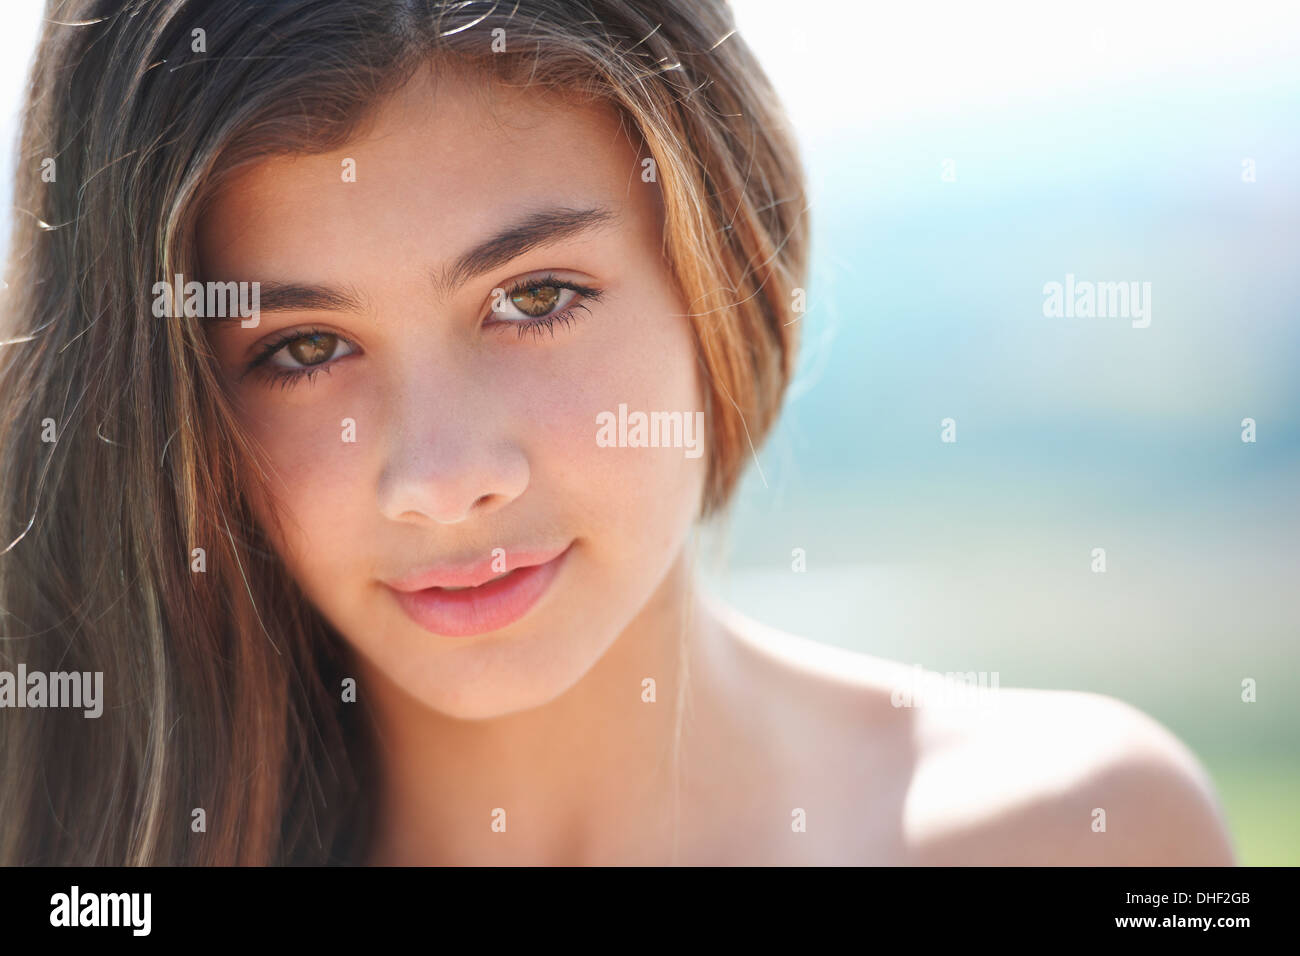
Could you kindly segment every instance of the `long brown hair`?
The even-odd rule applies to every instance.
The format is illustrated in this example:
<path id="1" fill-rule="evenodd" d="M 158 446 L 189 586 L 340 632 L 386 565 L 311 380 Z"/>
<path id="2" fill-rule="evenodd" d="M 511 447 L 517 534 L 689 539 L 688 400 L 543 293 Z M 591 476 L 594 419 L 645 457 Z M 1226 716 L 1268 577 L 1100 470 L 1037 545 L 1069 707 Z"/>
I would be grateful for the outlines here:
<path id="1" fill-rule="evenodd" d="M 370 741 L 356 707 L 340 701 L 347 650 L 289 578 L 251 514 L 248 483 L 265 480 L 257 451 L 237 428 L 198 320 L 153 317 L 150 289 L 177 274 L 201 279 L 194 234 L 206 203 L 235 171 L 272 154 L 327 150 L 348 141 L 377 101 L 427 62 L 610 104 L 641 138 L 665 204 L 665 254 L 689 308 L 700 360 L 711 452 L 703 515 L 720 510 L 777 413 L 793 362 L 798 317 L 790 303 L 807 267 L 808 221 L 800 161 L 775 96 L 722 0 L 522 0 L 500 3 L 423 0 L 49 0 L 23 117 L 0 343 L 0 669 L 103 672 L 105 704 L 97 720 L 73 710 L 0 710 L 0 864 L 245 864 L 357 862 L 367 842 Z"/>

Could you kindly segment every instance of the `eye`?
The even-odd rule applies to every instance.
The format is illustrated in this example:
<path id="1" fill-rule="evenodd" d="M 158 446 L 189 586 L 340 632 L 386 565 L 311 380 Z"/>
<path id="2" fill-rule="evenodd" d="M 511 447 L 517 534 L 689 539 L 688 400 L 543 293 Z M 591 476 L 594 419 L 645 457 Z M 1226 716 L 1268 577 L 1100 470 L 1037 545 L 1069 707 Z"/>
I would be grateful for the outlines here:
<path id="1" fill-rule="evenodd" d="M 525 320 L 540 318 L 552 311 L 562 309 L 571 304 L 579 295 L 578 291 L 566 286 L 533 284 L 516 291 L 512 291 L 502 298 L 502 308 L 493 311 L 497 316 L 512 320 L 521 319 Z M 521 312 L 522 316 L 511 316 L 511 309 Z"/>
<path id="2" fill-rule="evenodd" d="M 492 324 L 500 328 L 516 328 L 521 336 L 530 331 L 539 336 L 548 329 L 554 336 L 556 322 L 567 326 L 576 320 L 578 311 L 589 311 L 582 302 L 587 300 L 596 301 L 601 297 L 603 291 L 572 281 L 547 275 L 541 278 L 520 281 L 496 294 L 491 312 Z"/>
<path id="3" fill-rule="evenodd" d="M 330 372 L 337 360 L 359 351 L 355 345 L 337 334 L 323 329 L 292 330 L 279 336 L 261 347 L 257 355 L 240 376 L 240 380 L 249 375 L 286 388 L 312 378 L 321 371 Z"/>
<path id="4" fill-rule="evenodd" d="M 302 369 L 321 365 L 330 360 L 353 352 L 351 346 L 338 336 L 332 333 L 314 331 L 296 336 L 273 344 L 273 350 L 266 355 L 267 364 L 286 369 Z M 348 350 L 337 355 L 340 346 Z"/>

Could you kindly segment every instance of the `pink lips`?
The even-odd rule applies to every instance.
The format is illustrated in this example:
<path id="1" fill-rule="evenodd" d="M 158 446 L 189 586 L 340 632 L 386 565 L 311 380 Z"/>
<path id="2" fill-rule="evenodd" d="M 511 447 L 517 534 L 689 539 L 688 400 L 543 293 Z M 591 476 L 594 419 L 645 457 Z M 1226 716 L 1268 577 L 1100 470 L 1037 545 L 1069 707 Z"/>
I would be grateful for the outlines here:
<path id="1" fill-rule="evenodd" d="M 398 603 L 412 620 L 430 632 L 445 636 L 471 636 L 501 629 L 523 617 L 545 593 L 569 553 L 571 544 L 544 552 L 506 552 L 504 568 L 509 574 L 494 581 L 502 572 L 493 569 L 494 559 L 499 568 L 502 560 L 489 557 L 468 565 L 439 567 L 387 582 Z M 463 589 L 449 591 L 444 588 Z"/>

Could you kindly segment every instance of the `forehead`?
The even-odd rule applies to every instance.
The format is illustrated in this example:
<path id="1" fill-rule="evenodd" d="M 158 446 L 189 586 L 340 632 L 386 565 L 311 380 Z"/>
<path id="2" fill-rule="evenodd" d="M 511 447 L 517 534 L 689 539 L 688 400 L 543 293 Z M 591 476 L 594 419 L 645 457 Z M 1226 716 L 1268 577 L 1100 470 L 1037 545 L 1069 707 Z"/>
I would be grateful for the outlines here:
<path id="1" fill-rule="evenodd" d="M 617 112 L 605 103 L 579 103 L 534 89 L 514 89 L 468 75 L 420 70 L 407 84 L 376 106 L 353 141 L 324 153 L 271 157 L 230 179 L 208 207 L 199 226 L 200 253 L 206 269 L 226 274 L 256 269 L 272 275 L 282 267 L 299 275 L 304 258 L 323 265 L 419 248 L 422 256 L 444 260 L 532 207 L 564 205 L 582 209 L 601 202 L 618 212 L 626 230 L 656 230 L 662 221 L 656 186 L 641 181 L 641 158 Z"/>

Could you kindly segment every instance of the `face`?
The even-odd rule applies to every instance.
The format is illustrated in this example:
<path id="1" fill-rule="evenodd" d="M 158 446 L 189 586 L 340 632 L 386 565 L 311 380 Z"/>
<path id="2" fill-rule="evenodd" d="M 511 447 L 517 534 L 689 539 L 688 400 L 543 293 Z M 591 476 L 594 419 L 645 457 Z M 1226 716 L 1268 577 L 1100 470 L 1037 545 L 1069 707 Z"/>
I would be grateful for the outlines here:
<path id="1" fill-rule="evenodd" d="M 643 182 L 641 157 L 612 111 L 423 72 L 377 108 L 363 135 L 335 152 L 268 159 L 225 187 L 206 215 L 198 234 L 204 280 L 260 282 L 258 321 L 210 320 L 208 334 L 242 425 L 266 455 L 270 492 L 249 491 L 262 524 L 306 596 L 370 667 L 429 708 L 460 718 L 492 717 L 544 704 L 578 682 L 651 600 L 679 553 L 699 506 L 708 456 L 688 447 L 701 402 L 693 337 L 662 252 L 663 222 L 657 184 Z M 638 447 L 637 412 L 683 413 L 676 447 Z M 629 431 L 619 446 L 619 405 L 626 406 Z"/>

